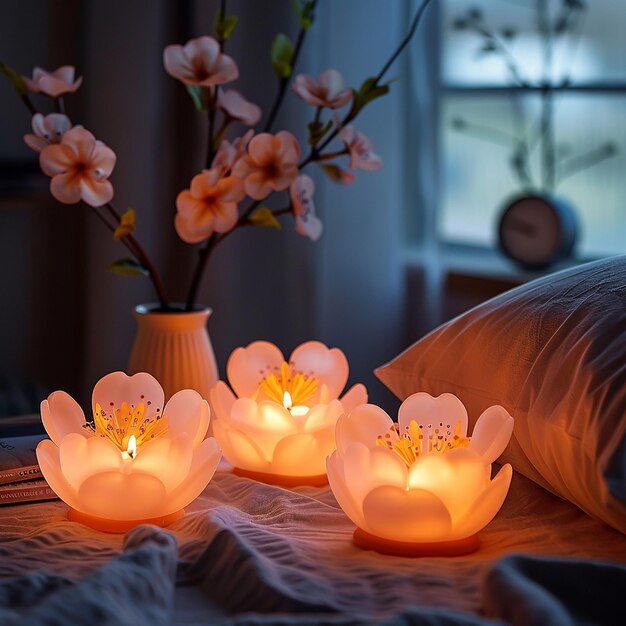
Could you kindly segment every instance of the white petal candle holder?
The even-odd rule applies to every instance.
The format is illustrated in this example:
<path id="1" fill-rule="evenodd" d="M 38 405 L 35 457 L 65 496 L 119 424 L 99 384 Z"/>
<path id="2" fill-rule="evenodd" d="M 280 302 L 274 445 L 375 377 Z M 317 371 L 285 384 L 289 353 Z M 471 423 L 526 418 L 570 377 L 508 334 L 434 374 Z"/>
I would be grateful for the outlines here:
<path id="1" fill-rule="evenodd" d="M 478 419 L 471 437 L 466 437 L 468 418 L 465 407 L 456 396 L 446 393 L 434 398 L 426 393 L 416 393 L 405 400 L 400 407 L 397 424 L 379 407 L 367 403 L 339 418 L 336 428 L 337 450 L 327 459 L 327 470 L 331 488 L 341 508 L 357 526 L 354 536 L 354 543 L 363 548 L 400 556 L 452 555 L 468 554 L 479 548 L 477 533 L 493 519 L 507 495 L 513 470 L 507 463 L 491 481 L 491 465 L 505 449 L 513 431 L 513 419 L 502 406 L 491 406 Z"/>
<path id="2" fill-rule="evenodd" d="M 82 408 L 66 393 L 58 390 L 41 403 L 41 418 L 50 439 L 41 441 L 37 448 L 37 457 L 43 476 L 57 495 L 70 507 L 68 518 L 107 532 L 124 532 L 142 522 L 165 526 L 183 516 L 185 507 L 201 493 L 212 477 L 222 455 L 215 438 L 204 439 L 210 420 L 209 405 L 195 390 L 180 390 L 164 405 L 164 391 L 157 380 L 147 373 L 139 373 L 129 377 L 121 371 L 104 376 L 95 386 L 92 394 L 93 423 L 86 421 Z"/>
<path id="3" fill-rule="evenodd" d="M 324 460 L 335 448 L 335 425 L 340 415 L 367 401 L 367 393 L 364 385 L 356 384 L 339 400 L 348 378 L 348 362 L 342 351 L 314 341 L 304 343 L 294 350 L 287 362 L 275 344 L 259 340 L 245 347 L 237 348 L 231 355 L 227 364 L 227 376 L 236 396 L 222 380 L 211 390 L 210 399 L 214 412 L 213 429 L 227 460 L 234 465 L 236 474 L 272 484 L 287 486 L 328 484 Z"/>

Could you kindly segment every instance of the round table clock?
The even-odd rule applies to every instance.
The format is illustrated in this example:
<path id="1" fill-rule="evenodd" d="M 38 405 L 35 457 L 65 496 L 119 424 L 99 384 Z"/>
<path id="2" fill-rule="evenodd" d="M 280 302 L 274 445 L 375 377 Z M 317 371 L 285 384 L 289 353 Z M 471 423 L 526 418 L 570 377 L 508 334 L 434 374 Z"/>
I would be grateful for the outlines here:
<path id="1" fill-rule="evenodd" d="M 571 206 L 562 199 L 549 196 L 534 195 L 518 197 L 507 204 L 501 216 L 498 232 L 499 244 L 503 252 L 512 259 L 526 268 L 535 270 L 545 268 L 556 262 L 567 258 L 571 255 L 577 236 L 577 225 L 575 213 Z"/>

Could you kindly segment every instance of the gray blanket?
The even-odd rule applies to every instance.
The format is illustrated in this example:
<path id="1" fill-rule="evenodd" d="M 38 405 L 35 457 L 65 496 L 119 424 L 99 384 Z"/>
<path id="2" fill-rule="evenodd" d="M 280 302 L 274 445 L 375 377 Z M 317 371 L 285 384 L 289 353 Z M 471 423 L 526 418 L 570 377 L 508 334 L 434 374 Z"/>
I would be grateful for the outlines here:
<path id="1" fill-rule="evenodd" d="M 617 624 L 626 582 L 626 539 L 621 535 L 521 477 L 516 477 L 502 512 L 481 534 L 481 549 L 467 557 L 410 559 L 384 556 L 357 549 L 351 542 L 353 526 L 344 516 L 328 489 L 303 488 L 289 491 L 260 484 L 220 472 L 184 517 L 166 530 L 144 525 L 124 535 L 105 535 L 66 520 L 66 508 L 60 501 L 0 508 L 0 624 L 7 625 L 203 624 L 386 624 L 463 625 L 509 623 L 530 626 L 537 624 Z"/>

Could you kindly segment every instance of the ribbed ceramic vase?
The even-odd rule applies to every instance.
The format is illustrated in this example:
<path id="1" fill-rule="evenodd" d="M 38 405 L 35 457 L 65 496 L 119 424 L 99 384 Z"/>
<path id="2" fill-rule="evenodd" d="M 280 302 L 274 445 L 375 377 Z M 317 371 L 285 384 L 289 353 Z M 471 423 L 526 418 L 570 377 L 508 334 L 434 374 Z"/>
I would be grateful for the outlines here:
<path id="1" fill-rule="evenodd" d="M 132 374 L 143 371 L 150 373 L 159 381 L 164 390 L 166 399 L 181 389 L 195 389 L 208 401 L 210 389 L 219 379 L 215 356 L 210 340 L 207 328 L 207 321 L 213 310 L 206 307 L 191 312 L 181 311 L 166 312 L 154 311 L 157 305 L 140 305 L 134 308 L 134 316 L 137 322 L 137 332 L 129 360 L 128 371 Z"/>

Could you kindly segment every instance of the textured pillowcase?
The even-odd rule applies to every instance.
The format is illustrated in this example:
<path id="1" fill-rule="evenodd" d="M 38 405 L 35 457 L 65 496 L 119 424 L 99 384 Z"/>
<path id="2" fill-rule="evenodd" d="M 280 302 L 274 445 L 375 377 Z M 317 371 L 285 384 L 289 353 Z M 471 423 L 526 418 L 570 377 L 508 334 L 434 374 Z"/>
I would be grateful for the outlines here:
<path id="1" fill-rule="evenodd" d="M 515 418 L 514 434 L 500 461 L 512 463 L 516 470 L 626 534 L 626 257 L 618 257 L 584 265 L 539 279 L 494 298 L 436 329 L 384 366 L 375 371 L 379 379 L 401 399 L 419 390 L 436 395 L 446 392 L 456 393 L 467 407 L 472 427 L 481 412 L 492 404 L 502 404 Z"/>

